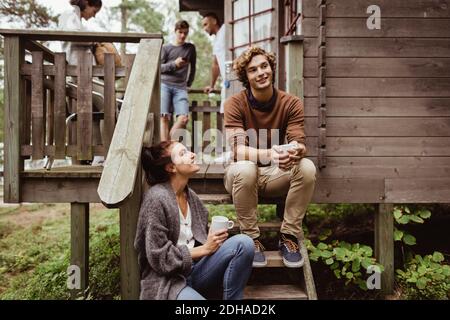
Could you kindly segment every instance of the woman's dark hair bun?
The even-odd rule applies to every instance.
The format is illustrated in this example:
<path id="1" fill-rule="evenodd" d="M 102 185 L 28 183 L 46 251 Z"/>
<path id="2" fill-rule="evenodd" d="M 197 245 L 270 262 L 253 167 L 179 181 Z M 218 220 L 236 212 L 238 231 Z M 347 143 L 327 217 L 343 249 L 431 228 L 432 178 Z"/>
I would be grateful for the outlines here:
<path id="1" fill-rule="evenodd" d="M 171 178 L 165 168 L 166 165 L 172 163 L 169 147 L 175 142 L 171 141 L 164 141 L 158 144 L 148 147 L 142 147 L 141 161 L 145 174 L 146 179 L 149 185 L 153 185 L 158 183 L 162 183 L 167 181 Z"/>

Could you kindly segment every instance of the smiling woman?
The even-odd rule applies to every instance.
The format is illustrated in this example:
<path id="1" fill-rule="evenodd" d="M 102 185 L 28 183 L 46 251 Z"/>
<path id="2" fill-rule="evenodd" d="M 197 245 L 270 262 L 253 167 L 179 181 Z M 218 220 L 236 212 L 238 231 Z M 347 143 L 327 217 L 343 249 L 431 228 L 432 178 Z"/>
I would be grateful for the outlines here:
<path id="1" fill-rule="evenodd" d="M 228 238 L 227 228 L 207 232 L 208 212 L 196 193 L 187 186 L 189 178 L 199 170 L 199 166 L 195 163 L 195 155 L 180 143 L 173 141 L 164 141 L 150 148 L 142 148 L 142 162 L 147 180 L 152 186 L 146 193 L 141 206 L 134 245 L 137 251 L 141 277 L 140 299 L 176 300 L 202 300 L 206 297 L 217 297 L 217 288 L 222 288 L 223 299 L 242 299 L 244 288 L 250 275 L 254 253 L 254 243 L 247 235 L 238 235 Z"/>

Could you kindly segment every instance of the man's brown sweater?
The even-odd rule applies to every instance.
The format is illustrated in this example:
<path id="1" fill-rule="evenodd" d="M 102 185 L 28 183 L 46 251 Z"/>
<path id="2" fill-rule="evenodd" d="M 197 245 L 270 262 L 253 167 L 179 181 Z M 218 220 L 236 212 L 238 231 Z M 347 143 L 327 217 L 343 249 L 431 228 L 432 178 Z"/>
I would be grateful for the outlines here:
<path id="1" fill-rule="evenodd" d="M 301 100 L 297 97 L 289 94 L 280 90 L 276 91 L 277 97 L 274 106 L 268 111 L 263 111 L 252 106 L 245 90 L 243 90 L 226 100 L 224 106 L 225 114 L 224 112 L 225 128 L 230 129 L 242 128 L 247 134 L 246 144 L 251 146 L 257 148 L 270 148 L 274 145 L 278 144 L 289 143 L 295 141 L 305 144 L 304 121 L 304 109 Z M 251 144 L 252 139 L 248 129 L 256 129 L 257 139 L 257 146 Z M 271 129 L 279 129 L 279 141 L 274 141 L 276 136 L 271 137 Z M 259 129 L 267 129 L 267 135 L 259 134 Z M 235 142 L 241 144 L 245 140 L 237 138 Z"/>

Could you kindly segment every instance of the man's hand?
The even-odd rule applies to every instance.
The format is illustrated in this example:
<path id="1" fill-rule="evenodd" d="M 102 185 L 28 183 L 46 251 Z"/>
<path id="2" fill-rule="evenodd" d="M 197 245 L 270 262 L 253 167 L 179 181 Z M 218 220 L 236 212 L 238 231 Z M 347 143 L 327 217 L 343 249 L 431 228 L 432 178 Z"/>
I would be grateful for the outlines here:
<path id="1" fill-rule="evenodd" d="M 272 162 L 276 164 L 281 170 L 285 170 L 285 171 L 290 169 L 290 162 L 291 162 L 290 158 L 290 154 L 284 151 L 276 145 L 274 145 L 271 150 L 271 158 Z"/>
<path id="2" fill-rule="evenodd" d="M 183 67 L 189 63 L 182 57 L 178 57 L 175 61 L 175 64 L 178 69 L 182 68 Z"/>
<path id="3" fill-rule="evenodd" d="M 297 145 L 292 149 L 287 151 L 290 155 L 290 159 L 296 164 L 301 160 L 301 158 L 305 157 L 307 152 L 306 147 L 303 143 L 299 143 L 295 141 L 291 143 L 293 143 Z"/>
<path id="4" fill-rule="evenodd" d="M 206 86 L 203 91 L 208 94 L 215 90 L 214 86 Z"/>
<path id="5" fill-rule="evenodd" d="M 306 147 L 304 144 L 296 142 L 291 142 L 297 144 L 294 148 L 287 151 L 282 150 L 277 145 L 273 146 L 271 158 L 274 163 L 278 164 L 279 168 L 286 171 L 291 169 L 295 165 L 297 165 L 300 161 L 306 154 Z"/>

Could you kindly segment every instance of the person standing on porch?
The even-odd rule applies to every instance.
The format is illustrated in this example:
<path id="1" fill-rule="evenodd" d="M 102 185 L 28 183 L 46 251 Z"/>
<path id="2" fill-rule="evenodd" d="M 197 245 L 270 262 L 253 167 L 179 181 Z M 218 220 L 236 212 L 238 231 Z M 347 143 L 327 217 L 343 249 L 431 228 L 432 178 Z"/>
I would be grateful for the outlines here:
<path id="1" fill-rule="evenodd" d="M 188 89 L 192 84 L 195 78 L 196 68 L 196 48 L 192 43 L 186 42 L 187 37 L 189 33 L 189 26 L 188 22 L 184 20 L 180 20 L 175 25 L 175 38 L 174 42 L 163 46 L 161 54 L 161 130 L 160 128 L 161 141 L 169 140 L 175 134 L 177 129 L 185 129 L 189 118 L 189 112 Z M 176 118 L 173 127 L 169 130 L 172 113 L 174 113 Z"/>
<path id="2" fill-rule="evenodd" d="M 221 23 L 218 17 L 215 13 L 210 12 L 205 15 L 202 20 L 202 24 L 204 31 L 211 35 L 215 35 L 213 42 L 213 56 L 211 68 L 211 80 L 210 85 L 205 87 L 204 90 L 205 93 L 210 93 L 215 89 L 216 81 L 220 75 L 222 79 L 221 92 L 221 99 L 220 112 L 222 116 L 224 112 L 225 90 L 226 89 L 224 80 L 225 74 L 226 45 L 225 29 L 225 25 L 221 24 Z"/>
<path id="3" fill-rule="evenodd" d="M 284 214 L 279 242 L 279 249 L 286 267 L 301 267 L 304 262 L 299 246 L 299 240 L 302 236 L 302 222 L 315 187 L 316 169 L 312 161 L 305 158 L 306 152 L 304 126 L 304 111 L 302 101 L 297 97 L 274 88 L 276 65 L 275 55 L 257 47 L 251 47 L 241 54 L 234 62 L 233 69 L 245 89 L 225 101 L 225 123 L 226 137 L 232 152 L 234 160 L 225 169 L 224 183 L 226 189 L 232 196 L 241 232 L 249 236 L 254 240 L 255 248 L 254 267 L 263 267 L 268 263 L 264 254 L 264 247 L 259 239 L 260 233 L 257 223 L 258 194 L 267 197 L 286 197 Z M 292 146 L 279 147 L 279 142 L 292 144 Z M 270 130 L 267 134 L 262 135 L 260 129 Z M 276 133 L 280 141 L 275 141 Z"/>

